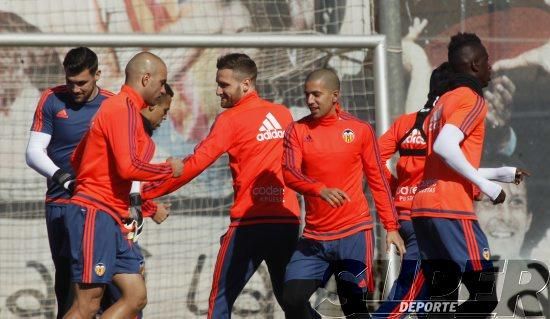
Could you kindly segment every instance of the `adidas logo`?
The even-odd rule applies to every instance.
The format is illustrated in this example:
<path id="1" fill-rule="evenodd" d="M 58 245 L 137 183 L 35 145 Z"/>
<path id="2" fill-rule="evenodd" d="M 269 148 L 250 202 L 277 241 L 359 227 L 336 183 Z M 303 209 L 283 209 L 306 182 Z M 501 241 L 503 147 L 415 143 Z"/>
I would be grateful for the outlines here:
<path id="1" fill-rule="evenodd" d="M 283 138 L 284 136 L 284 131 L 279 123 L 274 116 L 269 112 L 259 128 L 259 132 L 257 136 L 257 140 L 261 142 L 262 141 L 274 139 Z"/>
<path id="2" fill-rule="evenodd" d="M 405 139 L 402 143 L 403 144 L 408 144 L 406 143 L 415 144 L 425 145 L 426 143 L 419 130 L 418 129 L 414 129 Z"/>
<path id="3" fill-rule="evenodd" d="M 67 119 L 69 118 L 67 113 L 65 109 L 61 109 L 56 115 L 56 117 L 61 118 Z"/>

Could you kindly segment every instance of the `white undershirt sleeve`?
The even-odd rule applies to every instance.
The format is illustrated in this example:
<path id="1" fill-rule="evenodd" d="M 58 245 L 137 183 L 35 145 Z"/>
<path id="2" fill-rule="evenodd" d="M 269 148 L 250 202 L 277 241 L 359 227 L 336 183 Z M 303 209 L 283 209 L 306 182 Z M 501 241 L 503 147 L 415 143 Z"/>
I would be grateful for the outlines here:
<path id="1" fill-rule="evenodd" d="M 478 171 L 482 177 L 490 180 L 495 181 L 506 183 L 511 183 L 515 181 L 515 177 L 517 169 L 516 167 L 509 167 L 503 166 L 505 167 L 493 168 L 479 168 Z"/>
<path id="2" fill-rule="evenodd" d="M 39 132 L 31 131 L 26 152 L 26 162 L 28 166 L 32 168 L 39 173 L 47 178 L 51 178 L 55 172 L 59 169 L 48 156 L 46 150 L 49 144 L 51 139 L 51 135 L 45 133 Z"/>
<path id="3" fill-rule="evenodd" d="M 133 181 L 132 184 L 130 194 L 134 193 L 138 193 L 139 194 L 141 189 L 141 185 L 140 181 Z"/>
<path id="4" fill-rule="evenodd" d="M 502 190 L 501 186 L 483 177 L 467 160 L 460 148 L 460 144 L 464 138 L 463 132 L 457 127 L 451 124 L 445 124 L 437 137 L 433 147 L 435 152 L 442 158 L 447 165 L 474 184 L 485 194 L 491 198 L 491 200 L 495 200 Z"/>

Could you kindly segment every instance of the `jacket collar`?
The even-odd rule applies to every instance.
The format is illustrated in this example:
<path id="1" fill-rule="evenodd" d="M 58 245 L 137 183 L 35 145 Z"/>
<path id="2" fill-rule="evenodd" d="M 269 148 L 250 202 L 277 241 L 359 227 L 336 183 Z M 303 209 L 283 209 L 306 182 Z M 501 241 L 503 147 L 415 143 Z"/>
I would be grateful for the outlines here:
<path id="1" fill-rule="evenodd" d="M 454 75 L 452 80 L 451 89 L 455 89 L 459 87 L 467 87 L 471 89 L 478 94 L 478 95 L 483 96 L 482 88 L 483 89 L 481 82 L 475 77 L 471 75 L 462 73 L 458 73 Z"/>
<path id="2" fill-rule="evenodd" d="M 147 107 L 147 106 L 144 100 L 138 92 L 131 87 L 125 84 L 121 88 L 121 92 L 122 92 L 126 93 L 133 102 L 138 106 L 139 110 L 143 109 L 143 108 Z"/>
<path id="3" fill-rule="evenodd" d="M 336 122 L 340 119 L 340 115 L 343 111 L 341 105 L 338 103 L 336 103 L 335 110 L 335 114 L 326 115 L 321 118 L 317 119 L 313 119 L 313 123 L 316 125 L 320 125 L 325 126 L 330 125 Z"/>
<path id="4" fill-rule="evenodd" d="M 233 107 L 238 107 L 238 106 L 246 104 L 257 99 L 259 99 L 259 96 L 256 90 L 253 91 L 248 93 L 241 98 Z"/>

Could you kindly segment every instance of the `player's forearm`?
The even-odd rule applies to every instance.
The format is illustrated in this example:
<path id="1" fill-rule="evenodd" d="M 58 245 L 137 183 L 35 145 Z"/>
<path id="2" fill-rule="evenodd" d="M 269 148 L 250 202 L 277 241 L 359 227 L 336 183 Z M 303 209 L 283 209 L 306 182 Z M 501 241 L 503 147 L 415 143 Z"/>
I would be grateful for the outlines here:
<path id="1" fill-rule="evenodd" d="M 320 191 L 328 186 L 324 184 L 316 181 L 312 179 L 308 178 L 300 172 L 295 170 L 283 167 L 283 176 L 285 181 L 285 185 L 289 187 L 299 193 L 303 195 L 314 196 L 320 196 Z"/>
<path id="2" fill-rule="evenodd" d="M 387 200 L 377 201 L 375 198 L 375 204 L 377 211 L 378 216 L 384 228 L 388 231 L 397 230 L 399 229 L 398 216 L 394 206 L 393 202 L 388 202 Z"/>
<path id="3" fill-rule="evenodd" d="M 129 161 L 125 166 L 124 163 L 118 163 L 117 167 L 119 175 L 124 179 L 128 180 L 143 181 L 153 181 L 165 179 L 170 178 L 173 174 L 171 165 L 169 163 L 153 164 L 146 163 L 138 160 L 133 161 Z"/>
<path id="4" fill-rule="evenodd" d="M 143 186 L 142 193 L 142 197 L 144 200 L 157 198 L 176 191 L 183 186 L 188 183 L 196 177 L 208 167 L 216 160 L 212 159 L 204 161 L 200 161 L 200 159 L 193 155 L 184 159 L 184 166 L 182 175 L 176 178 L 171 178 L 164 180 L 147 183 Z"/>
<path id="5" fill-rule="evenodd" d="M 27 165 L 39 173 L 47 178 L 51 178 L 54 174 L 59 168 L 48 156 L 46 150 L 48 146 L 51 139 L 51 135 L 39 132 L 32 131 L 29 138 L 28 145 L 26 151 L 26 161 Z"/>
<path id="6" fill-rule="evenodd" d="M 510 183 L 514 182 L 516 173 L 516 167 L 500 167 L 498 168 L 479 168 L 478 171 L 481 176 L 489 180 L 502 182 L 505 183 Z"/>
<path id="7" fill-rule="evenodd" d="M 374 200 L 378 215 L 385 229 L 389 231 L 399 229 L 398 216 L 393 201 L 393 196 L 390 187 L 386 179 L 382 178 L 382 175 L 379 170 L 371 167 L 367 175 L 367 181 Z"/>
<path id="8" fill-rule="evenodd" d="M 464 135 L 460 129 L 453 125 L 447 124 L 442 128 L 434 144 L 434 152 L 440 156 L 447 165 L 475 185 L 485 194 L 489 196 L 494 201 L 500 193 L 502 189 L 499 185 L 483 177 L 467 160 L 459 146 L 464 137 Z"/>

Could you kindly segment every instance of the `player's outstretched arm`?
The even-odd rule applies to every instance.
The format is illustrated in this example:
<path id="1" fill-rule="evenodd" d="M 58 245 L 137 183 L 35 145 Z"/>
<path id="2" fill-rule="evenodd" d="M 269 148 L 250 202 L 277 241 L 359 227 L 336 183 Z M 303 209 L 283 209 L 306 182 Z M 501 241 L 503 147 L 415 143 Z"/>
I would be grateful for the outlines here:
<path id="1" fill-rule="evenodd" d="M 182 173 L 179 177 L 167 179 L 155 182 L 147 183 L 143 186 L 142 192 L 142 196 L 144 200 L 152 199 L 160 197 L 175 191 L 189 182 L 205 170 L 230 148 L 235 139 L 234 136 L 234 130 L 230 120 L 221 113 L 214 123 L 208 136 L 195 147 L 194 153 L 188 156 L 181 162 L 183 166 Z"/>
<path id="2" fill-rule="evenodd" d="M 457 126 L 450 124 L 445 124 L 434 143 L 434 152 L 440 156 L 447 165 L 474 184 L 496 204 L 500 203 L 500 201 L 505 194 L 501 186 L 483 177 L 468 161 L 460 148 L 460 144 L 464 138 L 464 134 Z"/>
<path id="3" fill-rule="evenodd" d="M 530 176 L 530 173 L 524 169 L 520 168 L 503 166 L 505 167 L 493 168 L 479 168 L 478 171 L 481 176 L 487 179 L 492 181 L 496 181 L 504 183 L 512 183 L 517 184 L 521 183 L 526 176 Z"/>

